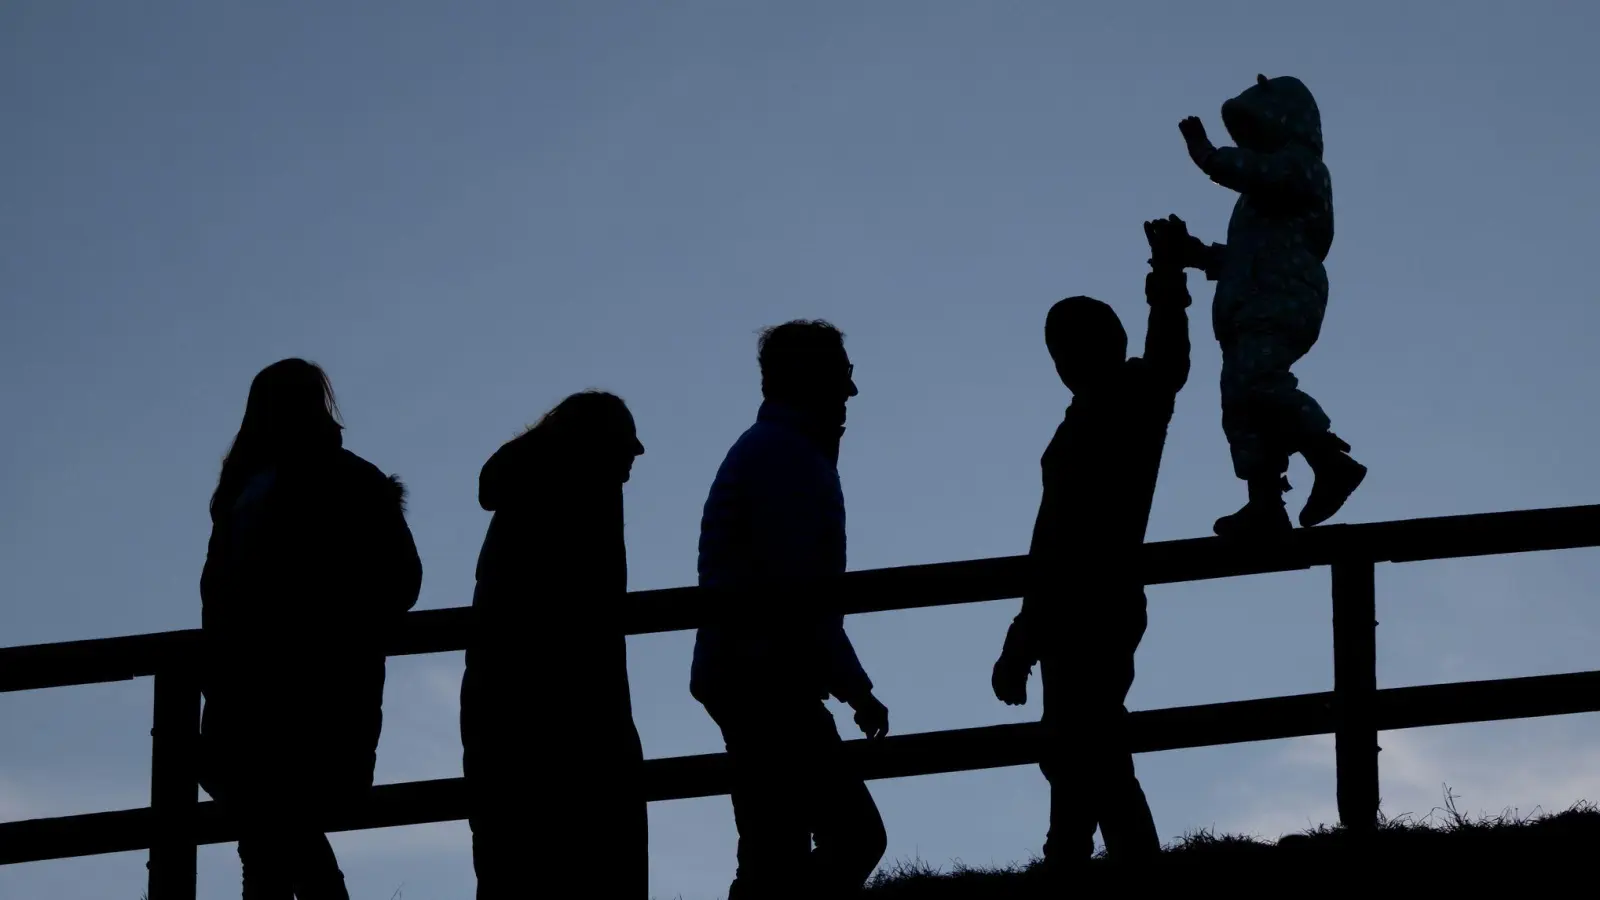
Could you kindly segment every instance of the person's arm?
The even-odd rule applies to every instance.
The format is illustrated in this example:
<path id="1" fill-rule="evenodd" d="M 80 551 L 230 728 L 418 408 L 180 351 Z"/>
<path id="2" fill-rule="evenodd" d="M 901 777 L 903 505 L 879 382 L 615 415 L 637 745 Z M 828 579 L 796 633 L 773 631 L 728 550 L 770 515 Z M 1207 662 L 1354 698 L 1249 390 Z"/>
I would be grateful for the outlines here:
<path id="1" fill-rule="evenodd" d="M 212 510 L 213 523 L 200 583 L 202 602 L 202 628 L 219 635 L 235 630 L 238 611 L 231 593 L 241 579 L 248 581 L 252 576 L 238 572 L 240 565 L 260 556 L 262 542 L 269 539 L 265 531 L 266 522 L 265 497 L 276 482 L 276 474 L 270 470 L 254 474 L 233 494 L 220 500 L 220 505 Z"/>
<path id="2" fill-rule="evenodd" d="M 1034 617 L 1028 595 L 1023 600 L 1023 608 L 1013 619 L 1007 631 L 1002 648 L 1001 657 L 1024 668 L 1030 668 L 1038 662 L 1040 657 L 1032 642 Z"/>
<path id="3" fill-rule="evenodd" d="M 227 526 L 225 522 L 213 524 L 200 580 L 202 630 L 210 634 L 215 633 L 223 624 L 226 615 L 223 606 L 226 601 L 222 596 L 225 582 L 224 562 L 227 551 L 224 543 Z"/>
<path id="4" fill-rule="evenodd" d="M 388 483 L 393 496 L 393 501 L 382 509 L 384 513 L 379 522 L 381 538 L 388 549 L 387 558 L 380 563 L 387 571 L 392 592 L 393 611 L 401 613 L 411 610 L 418 600 L 423 576 L 423 568 L 413 535 L 405 518 L 405 505 L 406 489 L 398 477 L 390 476 Z"/>
<path id="5" fill-rule="evenodd" d="M 844 703 L 855 706 L 872 696 L 874 685 L 864 669 L 844 627 L 844 617 L 840 615 L 830 619 L 823 627 L 820 641 L 829 693 Z"/>
<path id="6" fill-rule="evenodd" d="M 1149 312 L 1142 362 L 1152 386 L 1176 394 L 1187 381 L 1191 363 L 1189 327 L 1187 309 L 1192 301 L 1186 285 L 1186 275 L 1181 267 L 1162 266 L 1147 273 L 1145 288 Z"/>
<path id="7" fill-rule="evenodd" d="M 221 522 L 214 522 L 200 579 L 201 611 L 201 646 L 200 685 L 203 694 L 210 697 L 217 688 L 218 660 L 228 652 L 223 642 L 230 629 L 233 609 L 226 591 L 225 561 L 229 551 L 226 545 L 227 519 L 223 518 Z"/>
<path id="8" fill-rule="evenodd" d="M 761 602 L 772 605 L 767 628 L 800 630 L 805 649 L 819 666 L 828 692 L 847 704 L 871 695 L 872 685 L 844 628 L 843 615 L 832 610 L 816 610 L 817 604 L 832 602 L 816 595 L 815 582 L 838 572 L 842 561 L 835 558 L 830 542 L 831 532 L 843 527 L 827 499 L 834 486 L 825 482 L 829 473 L 816 467 L 807 456 L 775 440 L 763 443 L 749 459 L 751 500 L 755 513 L 751 547 L 757 552 L 754 569 L 773 585 L 770 594 Z"/>
<path id="9" fill-rule="evenodd" d="M 1048 478 L 1036 518 L 1025 563 L 1026 569 L 1021 608 L 1008 628 L 1001 651 L 992 669 L 991 685 L 996 698 L 1009 705 L 1024 705 L 1027 700 L 1026 684 L 1033 666 L 1040 661 L 1039 639 L 1049 624 L 1043 620 L 1047 614 L 1046 604 L 1054 597 L 1058 603 L 1065 582 L 1062 564 L 1060 536 L 1056 527 L 1059 499 L 1049 487 Z M 1057 436 L 1052 442 L 1061 438 L 1059 426 Z M 1046 465 L 1051 454 L 1047 448 Z"/>
<path id="10" fill-rule="evenodd" d="M 1260 153 L 1233 146 L 1225 146 L 1213 149 L 1200 166 L 1201 170 L 1217 184 L 1240 193 L 1299 199 L 1310 194 L 1314 185 L 1312 168 L 1304 155 L 1287 151 Z"/>
<path id="11" fill-rule="evenodd" d="M 1198 118 L 1190 117 L 1179 124 L 1192 160 L 1214 183 L 1240 193 L 1273 196 L 1287 199 L 1307 196 L 1315 190 L 1315 165 L 1306 155 L 1287 148 L 1270 153 L 1261 153 L 1234 146 L 1217 147 L 1212 144 Z"/>
<path id="12" fill-rule="evenodd" d="M 1130 361 L 1131 376 L 1144 388 L 1175 395 L 1186 383 L 1190 367 L 1190 345 L 1187 310 L 1192 301 L 1187 289 L 1185 269 L 1196 252 L 1198 241 L 1187 233 L 1187 224 L 1176 215 L 1145 222 L 1144 229 L 1151 250 L 1150 269 L 1145 281 L 1145 291 L 1149 312 L 1143 356 Z"/>
<path id="13" fill-rule="evenodd" d="M 1185 263 L 1186 268 L 1194 268 L 1202 271 L 1208 281 L 1217 281 L 1220 277 L 1227 248 L 1226 244 L 1216 243 L 1207 243 L 1197 237 L 1191 239 L 1191 246 L 1189 256 Z"/>
<path id="14" fill-rule="evenodd" d="M 1000 645 L 1000 657 L 1012 665 L 1020 666 L 1025 669 L 1033 668 L 1038 661 L 1038 650 L 1034 643 L 1034 634 L 1038 632 L 1034 620 L 1039 617 L 1032 598 L 1032 593 L 1022 595 L 1022 610 L 1011 618 L 1011 627 L 1005 629 L 1005 644 Z"/>
<path id="15" fill-rule="evenodd" d="M 1064 572 L 1059 569 L 1059 555 L 1049 553 L 1047 547 L 1052 542 L 1047 534 L 1041 535 L 1041 526 L 1047 511 L 1042 504 L 1027 562 L 1028 568 L 1021 609 L 1008 628 L 1000 654 L 992 668 L 991 685 L 994 695 L 1002 702 L 1016 707 L 1027 703 L 1027 682 L 1034 666 L 1041 661 L 1040 640 L 1053 624 L 1045 621 L 1048 612 L 1045 603 L 1061 603 Z"/>
<path id="16" fill-rule="evenodd" d="M 422 578 L 421 560 L 405 516 L 406 489 L 398 478 L 384 475 L 369 464 L 363 464 L 349 476 L 344 517 L 342 521 L 350 557 L 345 564 L 350 589 L 369 598 L 365 605 L 369 613 L 383 616 L 397 616 L 411 610 L 418 600 Z"/>
<path id="17" fill-rule="evenodd" d="M 1020 610 L 1008 629 L 1002 651 L 1002 659 L 1027 669 L 1039 662 L 1040 656 L 1034 640 L 1040 626 L 1043 597 L 1053 595 L 1052 586 L 1059 584 L 1061 573 L 1056 571 L 1051 561 L 1060 558 L 1049 551 L 1058 543 L 1052 537 L 1051 526 L 1057 511 L 1052 508 L 1054 498 L 1051 493 L 1047 492 L 1041 497 L 1041 504 L 1036 519 L 1026 564 L 1028 571 Z"/>

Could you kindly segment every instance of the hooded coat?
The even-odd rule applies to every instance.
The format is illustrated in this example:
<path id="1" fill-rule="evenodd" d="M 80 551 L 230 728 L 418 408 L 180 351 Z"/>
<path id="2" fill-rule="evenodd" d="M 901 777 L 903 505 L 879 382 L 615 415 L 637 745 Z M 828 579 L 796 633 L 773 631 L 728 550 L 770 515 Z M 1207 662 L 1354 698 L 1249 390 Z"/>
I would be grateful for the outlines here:
<path id="1" fill-rule="evenodd" d="M 579 478 L 538 432 L 531 432 L 498 449 L 480 471 L 479 501 L 493 516 L 480 553 L 473 604 L 475 618 L 461 690 L 461 732 L 481 897 L 487 881 L 505 880 L 505 853 L 521 858 L 534 834 L 541 853 L 594 874 L 584 876 L 601 895 L 644 895 L 647 875 L 645 798 L 640 780 L 643 752 L 632 714 L 624 631 L 619 613 L 628 586 L 621 482 Z"/>
<path id="2" fill-rule="evenodd" d="M 1199 166 L 1215 182 L 1240 193 L 1229 222 L 1226 245 L 1210 245 L 1205 268 L 1208 278 L 1217 282 L 1212 311 L 1213 329 L 1223 351 L 1221 386 L 1223 422 L 1236 475 L 1248 481 L 1280 479 L 1288 464 L 1288 456 L 1330 429 L 1330 420 L 1317 402 L 1300 389 L 1289 369 L 1312 348 L 1320 334 L 1330 289 L 1324 263 L 1335 235 L 1330 176 L 1324 161 L 1320 113 L 1312 94 L 1300 80 L 1286 76 L 1259 81 L 1222 105 L 1222 117 L 1237 146 L 1214 148 Z"/>
<path id="3" fill-rule="evenodd" d="M 214 504 L 212 534 L 201 581 L 203 650 L 202 785 L 219 800 L 250 789 L 268 797 L 286 792 L 321 799 L 370 788 L 381 727 L 387 641 L 419 595 L 423 568 L 404 514 L 404 485 L 358 456 L 336 445 L 287 458 L 248 474 L 241 487 Z"/>
<path id="4" fill-rule="evenodd" d="M 573 479 L 534 433 L 502 446 L 480 470 L 480 506 L 494 514 L 479 555 L 473 604 L 476 625 L 467 652 L 468 681 L 463 688 L 463 710 L 523 720 L 534 710 L 578 716 L 609 733 L 629 735 L 627 743 L 637 745 L 627 673 L 626 640 L 618 615 L 628 587 L 621 483 L 585 484 Z M 519 722 L 512 731 L 525 733 Z"/>
<path id="5" fill-rule="evenodd" d="M 1319 109 L 1309 89 L 1298 79 L 1285 76 L 1262 80 L 1222 105 L 1222 119 L 1237 146 L 1216 148 L 1200 166 L 1213 181 L 1240 194 L 1229 221 L 1226 245 L 1212 245 L 1206 268 L 1207 277 L 1217 282 L 1213 305 L 1213 326 L 1218 340 L 1224 342 L 1250 325 L 1312 331 L 1314 341 L 1330 292 L 1324 264 L 1335 236 L 1330 174 L 1323 160 L 1323 141 Z"/>

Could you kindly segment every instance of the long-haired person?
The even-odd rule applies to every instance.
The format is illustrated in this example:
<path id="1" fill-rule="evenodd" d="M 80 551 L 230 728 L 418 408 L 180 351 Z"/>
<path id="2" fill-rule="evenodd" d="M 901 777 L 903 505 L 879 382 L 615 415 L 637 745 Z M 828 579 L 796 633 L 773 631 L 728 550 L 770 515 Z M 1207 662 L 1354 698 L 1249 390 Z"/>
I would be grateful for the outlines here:
<path id="1" fill-rule="evenodd" d="M 322 829 L 324 820 L 371 788 L 382 717 L 386 640 L 417 599 L 423 572 L 404 514 L 404 488 L 398 480 L 342 447 L 342 430 L 330 382 L 321 368 L 302 359 L 285 359 L 263 369 L 252 381 L 241 426 L 225 459 L 211 505 L 212 530 L 201 585 L 204 646 L 201 784 L 239 824 L 244 900 L 348 900 L 343 876 Z"/>
<path id="2" fill-rule="evenodd" d="M 636 457 L 644 452 L 627 406 L 613 394 L 591 391 L 570 395 L 527 431 L 502 446 L 481 469 L 479 504 L 493 514 L 478 560 L 474 598 L 475 632 L 469 644 L 461 694 L 461 727 L 479 900 L 524 896 L 556 866 L 582 885 L 585 896 L 645 899 L 648 892 L 647 813 L 641 783 L 642 749 L 632 715 L 624 633 L 619 613 L 628 586 L 622 492 Z"/>

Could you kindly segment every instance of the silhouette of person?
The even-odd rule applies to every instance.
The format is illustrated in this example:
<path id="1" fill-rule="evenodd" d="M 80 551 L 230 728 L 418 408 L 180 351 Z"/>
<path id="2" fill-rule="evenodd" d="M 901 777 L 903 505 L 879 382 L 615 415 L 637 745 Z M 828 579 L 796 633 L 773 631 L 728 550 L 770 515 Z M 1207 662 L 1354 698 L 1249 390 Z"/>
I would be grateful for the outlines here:
<path id="1" fill-rule="evenodd" d="M 1180 259 L 1187 226 L 1175 217 L 1144 224 L 1153 254 L 1145 288 L 1149 311 L 1144 357 L 1126 358 L 1127 336 L 1114 310 L 1101 301 L 1079 295 L 1057 302 L 1046 315 L 1045 342 L 1072 400 L 1041 461 L 1043 491 L 1029 553 L 1030 576 L 1021 610 L 1010 627 L 991 679 L 995 697 L 1012 706 L 1027 703 L 1026 683 L 1034 663 L 1041 664 L 1046 743 L 1040 768 L 1051 786 L 1050 823 L 1043 854 L 1046 871 L 1054 874 L 1092 857 L 1097 824 L 1112 859 L 1141 859 L 1158 853 L 1161 845 L 1127 744 L 1125 699 L 1134 678 L 1134 654 L 1147 626 L 1146 600 L 1138 563 L 1175 397 L 1187 380 L 1190 363 L 1187 307 L 1191 304 Z"/>
<path id="2" fill-rule="evenodd" d="M 1228 227 L 1227 243 L 1207 245 L 1196 237 L 1185 240 L 1184 263 L 1217 282 L 1212 311 L 1213 328 L 1222 351 L 1221 394 L 1222 422 L 1237 477 L 1246 482 L 1249 499 L 1243 509 L 1218 519 L 1213 530 L 1220 536 L 1273 535 L 1293 529 L 1283 505 L 1289 456 L 1298 451 L 1314 472 L 1314 485 L 1298 518 L 1302 527 L 1314 526 L 1334 516 L 1366 476 L 1367 469 L 1347 455 L 1350 446 L 1330 431 L 1330 419 L 1315 400 L 1301 390 L 1290 368 L 1311 349 L 1320 334 L 1330 290 L 1324 263 L 1335 235 L 1330 174 L 1324 162 L 1320 112 L 1310 91 L 1298 78 L 1257 76 L 1257 83 L 1222 106 L 1222 118 L 1237 147 L 1213 147 L 1199 118 L 1189 117 L 1179 124 L 1192 160 L 1213 181 L 1239 193 Z"/>
<path id="3" fill-rule="evenodd" d="M 881 818 L 866 784 L 839 765 L 841 738 L 824 701 L 830 694 L 854 708 L 856 723 L 870 739 L 888 732 L 888 716 L 845 633 L 842 614 L 824 611 L 806 582 L 840 574 L 846 569 L 845 509 L 836 463 L 849 399 L 858 393 L 841 332 L 827 322 L 798 320 L 764 330 L 758 352 L 763 398 L 755 422 L 733 445 L 718 470 L 704 507 L 699 548 L 699 583 L 731 594 L 728 613 L 702 627 L 696 635 L 690 689 L 722 731 L 732 770 L 731 798 L 739 836 L 736 873 L 728 899 L 843 896 L 860 889 L 881 858 L 887 843 Z"/>
<path id="4" fill-rule="evenodd" d="M 622 491 L 636 457 L 643 453 L 631 414 L 620 397 L 590 390 L 567 397 L 527 431 L 502 446 L 481 468 L 479 504 L 493 514 L 478 560 L 473 607 L 475 618 L 462 685 L 460 723 L 479 900 L 528 896 L 531 883 L 549 876 L 530 859 L 554 859 L 594 897 L 648 897 L 647 805 L 642 782 L 643 752 L 632 714 L 624 632 L 618 615 L 628 587 Z"/>
<path id="5" fill-rule="evenodd" d="M 322 829 L 328 815 L 363 797 L 371 787 L 381 726 L 387 640 L 418 597 L 423 569 L 404 515 L 405 490 L 401 482 L 344 448 L 334 395 L 324 370 L 302 359 L 285 359 L 263 369 L 252 382 L 242 423 L 225 459 L 211 503 L 212 530 L 202 577 L 203 697 L 200 783 L 238 822 L 244 900 L 347 900 L 344 878 Z"/>

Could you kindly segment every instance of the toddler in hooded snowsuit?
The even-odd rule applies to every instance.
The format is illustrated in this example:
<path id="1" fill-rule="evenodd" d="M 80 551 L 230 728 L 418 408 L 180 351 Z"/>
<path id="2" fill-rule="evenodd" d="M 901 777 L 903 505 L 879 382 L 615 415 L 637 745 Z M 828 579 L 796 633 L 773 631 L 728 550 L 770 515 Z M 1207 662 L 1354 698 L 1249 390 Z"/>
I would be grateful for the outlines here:
<path id="1" fill-rule="evenodd" d="M 1249 504 L 1216 522 L 1214 531 L 1223 536 L 1280 532 L 1292 529 L 1283 502 L 1289 456 L 1299 451 L 1313 470 L 1315 483 L 1298 520 L 1304 527 L 1321 523 L 1336 513 L 1364 478 L 1367 469 L 1347 455 L 1350 447 L 1330 431 L 1330 420 L 1315 400 L 1299 389 L 1290 367 L 1310 350 L 1319 335 L 1330 290 L 1324 264 L 1334 236 L 1330 174 L 1324 163 L 1320 114 L 1312 94 L 1298 78 L 1257 76 L 1257 83 L 1222 105 L 1222 119 L 1236 147 L 1213 147 L 1198 117 L 1179 124 L 1192 160 L 1211 180 L 1240 194 L 1228 224 L 1227 243 L 1209 245 L 1191 238 L 1185 262 L 1217 282 L 1212 311 L 1213 329 L 1222 351 L 1221 394 L 1222 417 L 1236 475 L 1248 483 Z"/>

